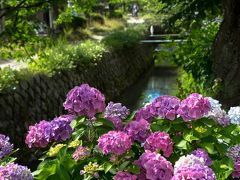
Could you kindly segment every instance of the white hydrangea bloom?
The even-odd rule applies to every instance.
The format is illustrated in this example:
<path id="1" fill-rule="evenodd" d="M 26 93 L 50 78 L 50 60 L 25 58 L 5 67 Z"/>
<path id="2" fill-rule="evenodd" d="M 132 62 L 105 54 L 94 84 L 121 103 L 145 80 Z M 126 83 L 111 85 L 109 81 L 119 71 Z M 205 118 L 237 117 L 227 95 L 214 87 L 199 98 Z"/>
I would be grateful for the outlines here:
<path id="1" fill-rule="evenodd" d="M 219 101 L 210 97 L 207 97 L 207 98 L 210 103 L 212 111 L 213 109 L 217 109 L 221 108 L 222 105 L 219 103 Z"/>
<path id="2" fill-rule="evenodd" d="M 228 110 L 228 115 L 230 119 L 232 124 L 235 124 L 240 125 L 240 106 L 235 106 L 237 107 L 231 107 L 229 111 Z"/>

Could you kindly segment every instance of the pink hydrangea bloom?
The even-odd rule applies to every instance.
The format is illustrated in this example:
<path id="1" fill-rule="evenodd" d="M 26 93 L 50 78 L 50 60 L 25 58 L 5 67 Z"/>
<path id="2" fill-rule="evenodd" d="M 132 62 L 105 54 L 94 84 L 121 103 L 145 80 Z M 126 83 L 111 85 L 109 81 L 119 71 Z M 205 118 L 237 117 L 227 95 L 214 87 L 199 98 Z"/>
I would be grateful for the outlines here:
<path id="1" fill-rule="evenodd" d="M 231 175 L 233 178 L 239 179 L 240 177 L 240 159 L 236 160 L 234 162 L 234 169 Z"/>
<path id="2" fill-rule="evenodd" d="M 118 172 L 117 173 L 114 177 L 114 180 L 137 180 L 137 176 L 127 172 L 120 171 Z"/>
<path id="3" fill-rule="evenodd" d="M 90 151 L 87 147 L 79 146 L 72 155 L 72 158 L 76 161 L 78 161 L 86 158 L 90 156 Z"/>
<path id="4" fill-rule="evenodd" d="M 161 96 L 155 99 L 152 103 L 152 107 L 154 108 L 155 116 L 159 116 L 159 117 L 171 120 L 173 120 L 175 119 L 177 114 L 177 110 L 179 107 L 180 103 L 180 99 L 177 99 L 179 98 L 173 96 L 169 96 L 165 95 L 166 96 Z"/>
<path id="5" fill-rule="evenodd" d="M 125 132 L 129 135 L 130 135 L 132 139 L 138 141 L 142 143 L 145 142 L 146 138 L 150 135 L 150 125 L 146 120 L 142 119 L 138 121 L 132 121 L 127 124 L 124 129 L 124 133 Z"/>
<path id="6" fill-rule="evenodd" d="M 144 148 L 145 150 L 149 150 L 153 152 L 156 151 L 162 151 L 164 156 L 167 157 L 168 157 L 172 154 L 173 148 L 173 142 L 168 134 L 164 132 L 154 132 L 147 138 L 145 144 L 144 143 Z"/>
<path id="7" fill-rule="evenodd" d="M 90 118 L 93 118 L 97 112 L 103 112 L 105 108 L 105 98 L 103 94 L 98 90 L 92 87 L 91 87 L 87 84 L 82 84 L 81 86 L 77 86 L 68 92 L 66 101 L 64 103 L 64 108 L 71 113 L 76 113 L 77 115 L 81 115 L 86 116 Z"/>
<path id="8" fill-rule="evenodd" d="M 194 94 L 189 95 L 186 99 L 182 100 L 178 109 L 177 112 L 183 119 L 185 121 L 189 121 L 198 119 L 203 117 L 210 111 L 211 107 L 209 100 L 201 95 L 196 93 L 192 93 Z"/>
<path id="9" fill-rule="evenodd" d="M 144 174 L 146 175 L 146 179 L 153 180 L 171 180 L 171 179 L 173 175 L 173 168 L 171 162 L 167 161 L 164 157 L 159 154 L 155 152 L 146 151 L 146 152 L 141 155 L 139 159 L 140 160 L 135 161 L 135 164 L 139 166 L 143 169 L 140 177 L 145 180 L 144 175 Z"/>
<path id="10" fill-rule="evenodd" d="M 103 153 L 106 154 L 113 154 L 120 155 L 124 153 L 131 148 L 133 142 L 132 141 L 131 137 L 125 133 L 120 131 L 109 131 L 108 133 L 101 136 L 98 141 L 98 146 Z"/>

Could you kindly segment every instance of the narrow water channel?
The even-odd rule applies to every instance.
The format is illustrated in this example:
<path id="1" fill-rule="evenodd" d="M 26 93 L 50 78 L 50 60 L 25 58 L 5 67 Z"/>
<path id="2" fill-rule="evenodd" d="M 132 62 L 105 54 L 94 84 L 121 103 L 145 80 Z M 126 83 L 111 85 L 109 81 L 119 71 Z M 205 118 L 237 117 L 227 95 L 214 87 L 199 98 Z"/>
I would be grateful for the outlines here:
<path id="1" fill-rule="evenodd" d="M 176 95 L 177 91 L 177 81 L 176 83 L 177 76 L 177 72 L 176 68 L 172 67 L 164 66 L 165 67 L 160 66 L 156 66 L 151 69 L 137 81 L 137 82 L 127 89 L 125 91 L 120 97 L 116 98 L 115 102 L 120 102 L 130 109 L 131 110 L 135 110 L 141 107 L 145 104 L 151 101 L 157 97 L 163 95 Z"/>

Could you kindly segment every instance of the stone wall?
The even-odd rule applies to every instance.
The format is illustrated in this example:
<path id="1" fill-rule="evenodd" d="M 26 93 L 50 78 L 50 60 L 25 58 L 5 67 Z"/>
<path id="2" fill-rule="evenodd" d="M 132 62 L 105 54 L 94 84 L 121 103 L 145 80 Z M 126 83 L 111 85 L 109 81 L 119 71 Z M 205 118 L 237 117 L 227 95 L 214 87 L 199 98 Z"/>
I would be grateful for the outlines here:
<path id="1" fill-rule="evenodd" d="M 51 119 L 59 115 L 64 114 L 63 106 L 62 105 L 65 100 L 66 95 L 69 90 L 75 86 L 86 83 L 101 90 L 104 93 L 108 100 L 112 99 L 117 96 L 126 88 L 135 82 L 153 63 L 151 56 L 151 48 L 141 45 L 135 47 L 130 49 L 126 49 L 118 52 L 109 52 L 105 53 L 101 61 L 94 65 L 92 65 L 86 68 L 79 66 L 75 69 L 67 71 L 64 71 L 51 77 L 41 74 L 36 75 L 25 81 L 20 82 L 19 86 L 15 90 L 0 96 L 0 132 L 10 136 L 16 147 L 25 147 L 24 140 L 29 125 L 33 124 L 44 119 Z"/>

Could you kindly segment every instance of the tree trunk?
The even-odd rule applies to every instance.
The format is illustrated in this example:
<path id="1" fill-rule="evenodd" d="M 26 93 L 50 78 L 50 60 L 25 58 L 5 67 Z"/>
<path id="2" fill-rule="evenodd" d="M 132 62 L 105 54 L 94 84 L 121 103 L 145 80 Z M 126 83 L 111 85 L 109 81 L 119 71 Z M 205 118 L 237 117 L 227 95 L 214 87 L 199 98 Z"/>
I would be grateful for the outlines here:
<path id="1" fill-rule="evenodd" d="M 228 107 L 233 106 L 240 105 L 240 0 L 223 0 L 224 14 L 224 19 L 221 25 L 215 41 L 213 47 L 214 51 L 214 55 L 213 70 L 217 78 L 220 78 L 222 82 L 222 86 L 217 98 L 222 102 L 224 106 Z"/>

